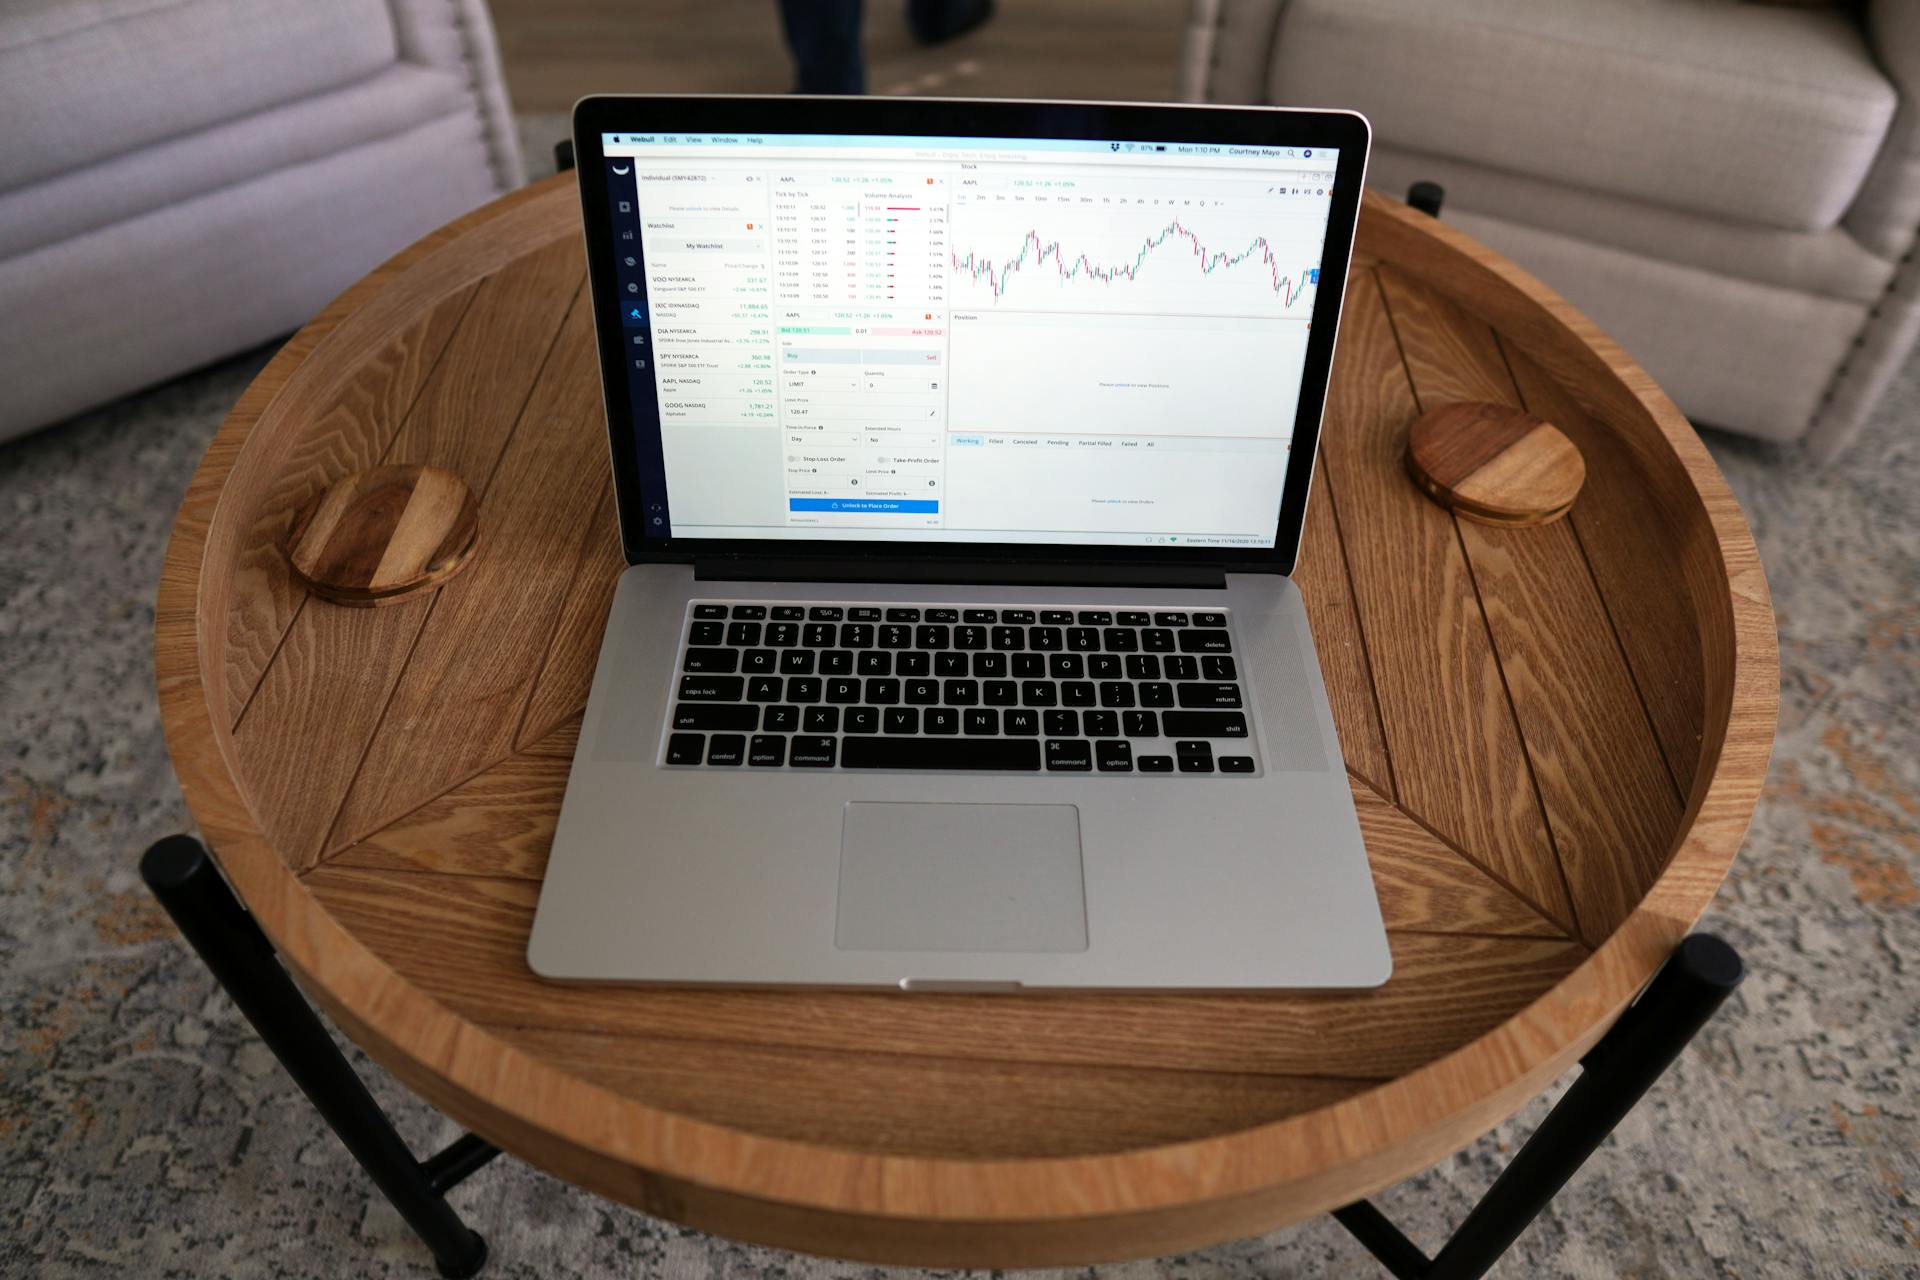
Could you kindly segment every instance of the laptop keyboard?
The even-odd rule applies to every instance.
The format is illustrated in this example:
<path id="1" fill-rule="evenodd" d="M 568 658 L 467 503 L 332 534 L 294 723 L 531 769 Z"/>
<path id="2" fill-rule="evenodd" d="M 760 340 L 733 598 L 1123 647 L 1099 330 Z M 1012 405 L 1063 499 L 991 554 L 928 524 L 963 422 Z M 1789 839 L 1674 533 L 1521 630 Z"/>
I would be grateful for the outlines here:
<path id="1" fill-rule="evenodd" d="M 689 605 L 661 762 L 666 766 L 716 768 L 1058 772 L 1088 774 L 1255 774 L 1258 770 L 1228 612 L 714 602 Z"/>

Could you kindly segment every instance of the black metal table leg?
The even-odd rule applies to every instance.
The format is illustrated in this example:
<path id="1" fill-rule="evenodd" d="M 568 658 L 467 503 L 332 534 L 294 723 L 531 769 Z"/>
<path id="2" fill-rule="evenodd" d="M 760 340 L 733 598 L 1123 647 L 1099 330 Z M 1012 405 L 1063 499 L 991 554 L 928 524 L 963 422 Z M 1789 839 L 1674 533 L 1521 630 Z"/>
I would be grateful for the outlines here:
<path id="1" fill-rule="evenodd" d="M 1582 1060 L 1582 1073 L 1432 1261 L 1369 1202 L 1361 1201 L 1335 1211 L 1334 1216 L 1400 1280 L 1475 1280 L 1491 1267 L 1665 1071 L 1740 982 L 1745 973 L 1738 954 L 1713 934 L 1694 934 L 1683 940 L 1638 998 Z"/>
<path id="2" fill-rule="evenodd" d="M 471 1277 L 487 1260 L 485 1240 L 463 1223 L 441 1194 L 498 1154 L 498 1149 L 469 1134 L 425 1162 L 416 1161 L 281 964 L 268 939 L 239 902 L 198 840 L 174 835 L 151 846 L 141 860 L 141 876 L 223 988 L 347 1148 L 432 1253 L 443 1277 Z"/>

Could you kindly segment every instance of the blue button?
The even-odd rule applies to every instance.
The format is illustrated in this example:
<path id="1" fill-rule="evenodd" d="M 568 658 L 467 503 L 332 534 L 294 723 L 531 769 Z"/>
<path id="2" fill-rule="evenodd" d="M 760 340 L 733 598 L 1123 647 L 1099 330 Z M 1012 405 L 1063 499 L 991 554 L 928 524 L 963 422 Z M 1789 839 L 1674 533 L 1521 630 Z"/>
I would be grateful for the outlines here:
<path id="1" fill-rule="evenodd" d="M 630 326 L 643 324 L 647 321 L 644 305 L 630 302 L 622 304 L 622 318 L 624 324 Z"/>
<path id="2" fill-rule="evenodd" d="M 910 500 L 878 498 L 789 498 L 790 512 L 935 514 L 940 509 L 937 500 Z"/>

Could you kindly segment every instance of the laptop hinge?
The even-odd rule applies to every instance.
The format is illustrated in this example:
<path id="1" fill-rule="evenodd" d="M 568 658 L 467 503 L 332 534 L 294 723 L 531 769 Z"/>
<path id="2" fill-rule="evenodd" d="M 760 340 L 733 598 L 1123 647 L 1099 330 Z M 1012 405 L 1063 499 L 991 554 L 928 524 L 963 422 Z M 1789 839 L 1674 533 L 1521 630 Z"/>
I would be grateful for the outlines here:
<path id="1" fill-rule="evenodd" d="M 696 579 L 714 581 L 775 581 L 1136 587 L 1224 589 L 1227 574 L 1220 566 L 1123 562 L 1051 562 L 1023 560 L 782 556 L 753 555 L 749 556 L 700 556 L 694 560 Z"/>

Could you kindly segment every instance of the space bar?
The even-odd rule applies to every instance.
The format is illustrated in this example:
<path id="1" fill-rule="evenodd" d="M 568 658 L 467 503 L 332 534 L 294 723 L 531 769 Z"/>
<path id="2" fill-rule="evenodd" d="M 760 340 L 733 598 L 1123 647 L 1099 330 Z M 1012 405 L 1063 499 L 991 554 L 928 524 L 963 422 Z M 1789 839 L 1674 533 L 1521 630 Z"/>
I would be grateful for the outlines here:
<path id="1" fill-rule="evenodd" d="M 1039 771 L 1041 764 L 1039 743 L 1031 739 L 946 739 L 923 737 L 851 737 L 842 738 L 840 762 L 843 768 L 888 769 L 1015 770 Z"/>

